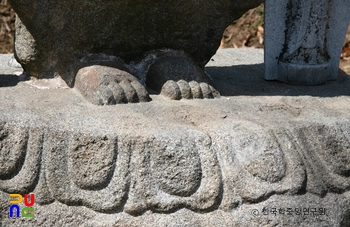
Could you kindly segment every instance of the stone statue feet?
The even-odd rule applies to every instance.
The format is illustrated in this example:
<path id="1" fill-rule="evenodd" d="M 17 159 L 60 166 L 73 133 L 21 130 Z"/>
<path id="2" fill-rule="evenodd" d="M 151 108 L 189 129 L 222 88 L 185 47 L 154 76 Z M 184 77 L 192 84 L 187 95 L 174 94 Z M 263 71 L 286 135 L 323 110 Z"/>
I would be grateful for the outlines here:
<path id="1" fill-rule="evenodd" d="M 210 99 L 216 98 L 220 96 L 219 92 L 212 86 L 204 82 L 199 83 L 193 80 L 189 82 L 186 81 L 181 79 L 182 80 L 180 80 L 176 82 L 172 80 L 168 80 L 162 87 L 161 92 L 161 94 L 169 98 L 174 100 L 187 99 L 201 99 L 205 98 Z"/>
<path id="2" fill-rule="evenodd" d="M 146 85 L 150 88 L 173 100 L 188 99 L 201 99 L 206 98 L 210 99 L 220 97 L 219 93 L 212 85 L 210 78 L 205 74 L 204 70 L 197 65 L 192 59 L 183 53 L 177 53 L 177 56 L 163 56 L 157 59 L 151 66 L 146 77 Z"/>
<path id="3" fill-rule="evenodd" d="M 80 69 L 77 74 L 75 79 L 75 83 L 74 87 L 91 103 L 97 105 L 111 105 L 125 103 L 129 103 L 146 102 L 151 100 L 145 88 L 135 77 L 125 70 L 120 69 L 112 67 L 96 65 L 85 67 Z"/>

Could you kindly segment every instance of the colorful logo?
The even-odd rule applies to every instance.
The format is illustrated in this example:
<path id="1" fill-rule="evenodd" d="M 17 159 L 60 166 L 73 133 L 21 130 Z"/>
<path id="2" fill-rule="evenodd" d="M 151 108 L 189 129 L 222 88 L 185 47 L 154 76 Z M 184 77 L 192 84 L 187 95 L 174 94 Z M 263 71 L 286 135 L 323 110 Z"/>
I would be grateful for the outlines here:
<path id="1" fill-rule="evenodd" d="M 10 194 L 10 204 L 11 204 L 9 212 L 9 217 L 12 218 L 18 218 L 22 217 L 27 218 L 34 218 L 34 208 L 33 206 L 35 202 L 35 198 L 34 194 L 25 194 L 23 199 L 22 195 L 18 194 Z M 22 210 L 20 206 L 20 205 L 23 201 L 25 207 L 22 206 Z"/>

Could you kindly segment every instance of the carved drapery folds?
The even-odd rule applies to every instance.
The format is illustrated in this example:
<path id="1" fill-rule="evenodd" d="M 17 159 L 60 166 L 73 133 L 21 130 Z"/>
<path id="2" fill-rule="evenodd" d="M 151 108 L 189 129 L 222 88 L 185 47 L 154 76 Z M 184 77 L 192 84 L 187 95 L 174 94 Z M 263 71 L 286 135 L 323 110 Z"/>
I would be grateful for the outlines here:
<path id="1" fill-rule="evenodd" d="M 269 130 L 257 125 L 243 126 L 232 131 L 223 127 L 221 131 L 206 132 L 190 129 L 185 133 L 175 129 L 171 132 L 163 129 L 157 130 L 147 135 L 115 135 L 103 136 L 51 131 L 47 129 L 39 130 L 3 122 L 0 126 L 0 161 L 2 165 L 0 177 L 0 190 L 7 193 L 23 193 L 35 192 L 36 203 L 43 205 L 56 201 L 69 205 L 85 206 L 99 212 L 115 213 L 123 211 L 136 216 L 149 210 L 165 214 L 184 208 L 197 212 L 209 212 L 217 209 L 232 210 L 240 204 L 261 202 L 276 194 L 297 195 L 302 192 L 308 192 L 321 196 L 329 192 L 344 193 L 350 189 L 349 167 L 346 155 L 350 146 L 350 139 L 345 132 L 350 125 L 323 126 L 317 125 L 304 128 Z M 261 134 L 254 133 L 260 130 Z"/>

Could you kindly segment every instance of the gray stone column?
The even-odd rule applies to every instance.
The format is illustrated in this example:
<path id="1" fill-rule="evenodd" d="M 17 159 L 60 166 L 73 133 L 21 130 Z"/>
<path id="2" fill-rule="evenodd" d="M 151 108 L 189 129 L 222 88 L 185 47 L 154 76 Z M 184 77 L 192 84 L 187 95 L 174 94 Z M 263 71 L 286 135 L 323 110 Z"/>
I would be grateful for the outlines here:
<path id="1" fill-rule="evenodd" d="M 266 34 L 265 43 L 265 62 L 266 68 L 265 75 L 265 79 L 270 80 L 277 80 L 291 84 L 308 85 L 313 85 L 322 84 L 329 80 L 336 80 L 337 76 L 341 50 L 350 17 L 350 2 L 342 0 L 325 0 L 319 1 L 309 0 L 303 1 L 299 0 L 295 1 L 285 0 L 282 1 L 270 0 L 266 2 L 265 30 Z"/>

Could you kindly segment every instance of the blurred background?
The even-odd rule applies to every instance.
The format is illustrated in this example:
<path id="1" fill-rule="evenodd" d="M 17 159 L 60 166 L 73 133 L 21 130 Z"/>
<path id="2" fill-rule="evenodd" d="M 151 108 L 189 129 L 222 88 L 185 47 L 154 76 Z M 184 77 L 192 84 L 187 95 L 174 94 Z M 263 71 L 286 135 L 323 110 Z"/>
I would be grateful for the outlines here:
<path id="1" fill-rule="evenodd" d="M 7 0 L 1 0 L 0 7 L 0 52 L 1 54 L 6 53 L 12 53 L 13 51 L 14 39 L 14 32 L 15 28 L 14 24 L 15 20 L 15 14 L 11 7 L 8 3 Z"/>
<path id="2" fill-rule="evenodd" d="M 259 7 L 252 9 L 247 12 L 238 20 L 233 22 L 224 32 L 220 47 L 221 48 L 239 48 L 243 47 L 264 48 L 264 4 L 261 4 Z M 15 14 L 11 7 L 6 0 L 1 0 L 0 7 L 0 13 L 1 17 L 0 22 L 0 53 L 13 53 L 15 21 Z M 340 68 L 350 75 L 350 23 L 349 25 L 341 56 Z"/>

